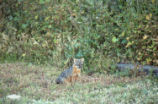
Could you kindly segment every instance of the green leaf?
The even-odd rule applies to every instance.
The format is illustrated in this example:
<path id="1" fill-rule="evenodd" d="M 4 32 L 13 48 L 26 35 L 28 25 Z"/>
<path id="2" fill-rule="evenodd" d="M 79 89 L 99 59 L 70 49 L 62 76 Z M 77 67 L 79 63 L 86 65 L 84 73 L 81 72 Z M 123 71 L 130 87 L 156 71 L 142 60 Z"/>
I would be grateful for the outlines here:
<path id="1" fill-rule="evenodd" d="M 44 4 L 46 2 L 44 0 L 40 0 L 39 2 L 40 4 Z"/>
<path id="2" fill-rule="evenodd" d="M 24 29 L 29 25 L 26 24 L 22 24 L 22 28 Z"/>
<path id="3" fill-rule="evenodd" d="M 18 0 L 18 2 L 22 2 L 24 0 Z"/>
<path id="4" fill-rule="evenodd" d="M 83 56 L 83 55 L 81 51 L 79 51 L 76 56 L 78 58 L 84 57 Z"/>
<path id="5" fill-rule="evenodd" d="M 112 42 L 115 43 L 119 40 L 114 36 L 112 39 Z"/>
<path id="6" fill-rule="evenodd" d="M 122 43 L 123 44 L 127 43 L 127 40 L 126 39 L 122 40 L 121 44 Z"/>
<path id="7" fill-rule="evenodd" d="M 50 2 L 50 0 L 46 0 L 46 2 Z"/>
<path id="8" fill-rule="evenodd" d="M 48 28 L 52 28 L 52 25 L 48 25 Z"/>

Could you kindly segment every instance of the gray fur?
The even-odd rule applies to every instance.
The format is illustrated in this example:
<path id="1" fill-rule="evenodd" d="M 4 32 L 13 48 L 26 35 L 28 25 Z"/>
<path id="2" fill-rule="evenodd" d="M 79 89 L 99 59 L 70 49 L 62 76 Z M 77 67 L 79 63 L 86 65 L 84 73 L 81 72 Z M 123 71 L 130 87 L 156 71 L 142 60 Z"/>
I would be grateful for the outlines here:
<path id="1" fill-rule="evenodd" d="M 70 68 L 61 73 L 57 79 L 56 78 L 56 83 L 59 84 L 64 82 L 64 78 L 65 79 L 72 75 L 73 69 L 72 71 L 73 68 L 71 66 Z"/>
<path id="2" fill-rule="evenodd" d="M 74 63 L 73 63 L 72 67 L 71 67 L 67 69 L 59 75 L 59 76 L 56 80 L 57 85 L 58 84 L 60 84 L 64 83 L 64 80 L 71 76 L 72 76 L 73 70 L 74 65 L 75 66 L 79 69 L 81 69 L 83 65 L 84 59 L 82 58 L 80 59 L 74 59 Z"/>

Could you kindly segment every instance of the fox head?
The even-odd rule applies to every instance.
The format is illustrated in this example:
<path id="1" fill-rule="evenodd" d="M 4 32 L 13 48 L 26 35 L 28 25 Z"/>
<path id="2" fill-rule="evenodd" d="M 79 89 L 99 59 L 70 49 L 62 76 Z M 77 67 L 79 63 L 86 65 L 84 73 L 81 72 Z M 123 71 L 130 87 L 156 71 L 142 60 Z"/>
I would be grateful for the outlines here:
<path id="1" fill-rule="evenodd" d="M 75 59 L 74 57 L 74 61 L 73 66 L 75 66 L 79 68 L 80 70 L 82 67 L 84 62 L 84 58 L 79 59 Z"/>

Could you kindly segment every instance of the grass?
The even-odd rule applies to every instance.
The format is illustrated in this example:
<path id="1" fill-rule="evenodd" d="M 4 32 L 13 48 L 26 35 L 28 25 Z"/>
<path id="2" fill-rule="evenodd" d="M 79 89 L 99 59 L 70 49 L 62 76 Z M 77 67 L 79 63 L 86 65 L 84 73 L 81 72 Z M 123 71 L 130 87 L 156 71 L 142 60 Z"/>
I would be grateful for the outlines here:
<path id="1" fill-rule="evenodd" d="M 0 64 L 0 104 L 10 104 L 8 103 L 15 104 L 58 104 L 97 104 L 95 103 L 102 104 L 141 104 L 157 104 L 158 102 L 158 82 L 155 80 L 145 77 L 121 77 L 113 75 L 98 74 L 94 74 L 90 76 L 87 76 L 87 75 L 83 73 L 79 80 L 75 83 L 59 85 L 55 84 L 55 80 L 60 73 L 61 73 L 62 69 L 60 68 L 49 66 L 38 66 L 30 64 L 20 63 L 2 63 L 4 64 Z M 15 94 L 23 96 L 20 100 L 16 101 L 13 102 L 6 98 L 6 96 L 11 94 Z"/>

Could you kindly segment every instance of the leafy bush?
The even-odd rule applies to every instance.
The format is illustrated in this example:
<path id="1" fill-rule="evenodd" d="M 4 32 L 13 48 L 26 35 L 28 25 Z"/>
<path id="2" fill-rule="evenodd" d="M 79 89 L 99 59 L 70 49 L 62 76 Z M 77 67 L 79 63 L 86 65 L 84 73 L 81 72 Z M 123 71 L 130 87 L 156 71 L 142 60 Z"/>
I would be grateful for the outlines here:
<path id="1" fill-rule="evenodd" d="M 158 25 L 158 1 L 154 0 L 146 0 L 137 2 L 134 0 L 127 0 L 129 1 L 121 0 L 107 0 L 106 2 L 103 0 L 95 1 L 97 0 L 26 0 L 6 0 L 4 4 L 9 5 L 10 8 L 6 10 L 6 21 L 4 29 L 0 35 L 1 41 L 0 47 L 1 57 L 7 58 L 3 56 L 12 56 L 16 55 L 16 58 L 21 60 L 21 59 L 43 63 L 55 63 L 56 65 L 66 63 L 74 57 L 84 57 L 86 61 L 85 68 L 86 69 L 101 71 L 107 70 L 111 64 L 119 62 L 138 62 L 146 64 L 158 65 L 158 56 L 157 52 L 158 46 L 158 39 L 157 35 L 158 33 L 157 29 Z"/>

